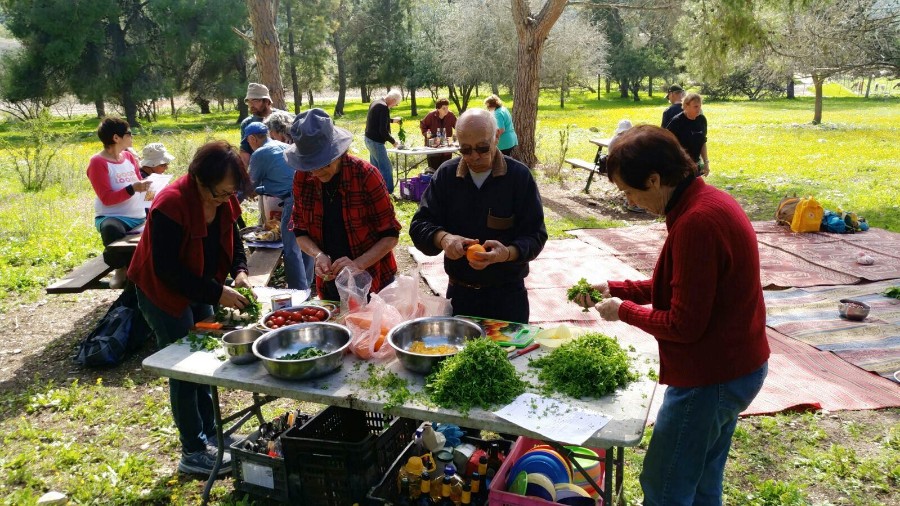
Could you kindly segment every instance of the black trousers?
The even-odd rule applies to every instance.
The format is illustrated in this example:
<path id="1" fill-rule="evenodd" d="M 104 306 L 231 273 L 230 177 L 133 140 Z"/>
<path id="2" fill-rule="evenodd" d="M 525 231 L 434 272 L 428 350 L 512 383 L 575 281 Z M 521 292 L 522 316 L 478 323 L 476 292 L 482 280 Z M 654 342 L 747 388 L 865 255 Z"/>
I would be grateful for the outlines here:
<path id="1" fill-rule="evenodd" d="M 115 218 L 107 218 L 102 221 L 100 228 L 101 239 L 104 246 L 106 246 L 125 237 L 128 230 L 125 223 Z M 111 252 L 104 249 L 103 256 L 104 261 L 112 268 L 120 268 L 127 267 L 130 263 L 133 252 Z"/>
<path id="2" fill-rule="evenodd" d="M 524 285 L 524 280 L 517 282 L 489 288 L 474 289 L 452 284 L 448 286 L 447 296 L 451 301 L 454 315 L 462 315 L 501 320 L 519 323 L 528 323 L 530 312 L 527 291 Z"/>

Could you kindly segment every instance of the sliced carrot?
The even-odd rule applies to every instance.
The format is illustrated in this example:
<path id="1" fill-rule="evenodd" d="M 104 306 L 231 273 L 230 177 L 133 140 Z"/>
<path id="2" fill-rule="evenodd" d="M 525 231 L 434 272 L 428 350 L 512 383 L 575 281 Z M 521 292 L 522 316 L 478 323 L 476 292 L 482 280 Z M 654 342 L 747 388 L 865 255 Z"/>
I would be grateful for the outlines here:
<path id="1" fill-rule="evenodd" d="M 218 330 L 223 327 L 222 323 L 214 322 L 201 322 L 203 321 L 195 323 L 195 328 L 201 329 L 214 330 Z"/>

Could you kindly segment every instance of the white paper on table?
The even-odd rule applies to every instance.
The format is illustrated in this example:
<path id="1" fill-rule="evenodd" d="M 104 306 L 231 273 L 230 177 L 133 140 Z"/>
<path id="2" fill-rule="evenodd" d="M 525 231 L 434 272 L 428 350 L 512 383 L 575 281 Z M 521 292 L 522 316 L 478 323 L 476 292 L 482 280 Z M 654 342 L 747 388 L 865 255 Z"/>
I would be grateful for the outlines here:
<path id="1" fill-rule="evenodd" d="M 610 418 L 595 412 L 576 407 L 556 399 L 552 399 L 529 393 L 519 395 L 513 402 L 493 413 L 496 415 L 521 427 L 537 433 L 551 440 L 579 445 L 583 443 L 609 422 Z"/>
<path id="2" fill-rule="evenodd" d="M 143 193 L 143 205 L 146 209 L 150 207 L 156 195 L 170 182 L 173 177 L 172 175 L 158 174 L 150 174 L 143 180 L 151 182 L 151 186 L 147 191 Z"/>

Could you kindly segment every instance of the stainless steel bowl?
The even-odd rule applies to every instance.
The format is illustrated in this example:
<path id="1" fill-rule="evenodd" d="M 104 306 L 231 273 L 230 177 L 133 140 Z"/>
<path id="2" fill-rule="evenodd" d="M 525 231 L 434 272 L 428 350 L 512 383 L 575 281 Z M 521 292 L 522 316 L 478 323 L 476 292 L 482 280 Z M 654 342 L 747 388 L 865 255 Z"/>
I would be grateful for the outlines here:
<path id="1" fill-rule="evenodd" d="M 428 346 L 436 346 L 444 344 L 455 346 L 458 350 L 463 348 L 467 340 L 477 338 L 483 338 L 485 334 L 480 326 L 468 320 L 452 317 L 424 317 L 405 322 L 396 326 L 388 332 L 387 341 L 396 351 L 400 363 L 408 370 L 423 374 L 429 374 L 433 367 L 452 354 L 438 355 L 421 354 L 408 351 L 409 347 L 416 341 L 422 341 Z"/>
<path id="2" fill-rule="evenodd" d="M 862 321 L 867 317 L 870 311 L 870 306 L 862 302 L 850 299 L 841 299 L 838 308 L 840 316 L 843 318 L 856 321 Z"/>
<path id="3" fill-rule="evenodd" d="M 253 343 L 265 333 L 260 330 L 252 328 L 246 328 L 229 332 L 223 335 L 222 341 L 230 362 L 239 365 L 247 364 L 257 360 L 257 358 L 253 353 L 252 349 Z"/>
<path id="4" fill-rule="evenodd" d="M 254 355 L 260 359 L 268 373 L 282 379 L 300 380 L 318 377 L 329 373 L 339 368 L 342 364 L 344 353 L 350 343 L 351 337 L 350 330 L 344 326 L 332 323 L 323 322 L 321 323 L 303 323 L 284 327 L 267 333 L 254 342 L 252 349 Z M 297 352 L 312 346 L 326 352 L 326 355 L 303 360 L 283 360 L 278 357 Z"/>
<path id="5" fill-rule="evenodd" d="M 294 311 L 301 310 L 305 308 L 312 308 L 322 310 L 326 313 L 326 321 L 330 320 L 332 316 L 332 312 L 329 308 L 316 305 L 308 304 L 304 304 L 302 305 L 289 307 L 282 310 L 285 311 Z M 259 325 L 268 330 L 278 330 L 276 329 L 271 329 L 265 322 L 270 318 L 268 317 L 273 316 L 276 311 L 271 312 L 267 313 L 260 319 Z"/>

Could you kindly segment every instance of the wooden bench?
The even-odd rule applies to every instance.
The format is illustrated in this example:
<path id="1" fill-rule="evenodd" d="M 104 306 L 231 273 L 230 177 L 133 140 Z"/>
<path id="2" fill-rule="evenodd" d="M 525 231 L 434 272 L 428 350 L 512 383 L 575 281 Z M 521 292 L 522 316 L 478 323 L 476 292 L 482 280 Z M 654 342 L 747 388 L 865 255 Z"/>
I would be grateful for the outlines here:
<path id="1" fill-rule="evenodd" d="M 100 280 L 113 270 L 107 265 L 100 255 L 89 260 L 62 278 L 46 288 L 47 294 L 80 293 L 89 289 L 98 289 L 109 288 L 108 282 Z"/>
<path id="2" fill-rule="evenodd" d="M 113 270 L 104 261 L 101 255 L 91 259 L 46 288 L 46 293 L 51 294 L 81 293 L 90 289 L 109 289 L 109 282 L 101 279 Z M 258 248 L 248 256 L 249 281 L 252 286 L 266 286 L 282 257 L 282 248 Z"/>
<path id="3" fill-rule="evenodd" d="M 589 171 L 588 177 L 583 192 L 588 194 L 590 186 L 595 175 L 601 175 L 605 174 L 605 167 L 601 160 L 603 153 L 603 147 L 609 147 L 610 139 L 602 138 L 594 138 L 589 141 L 598 146 L 594 161 L 593 163 L 577 158 L 566 158 L 565 162 L 576 168 Z"/>

